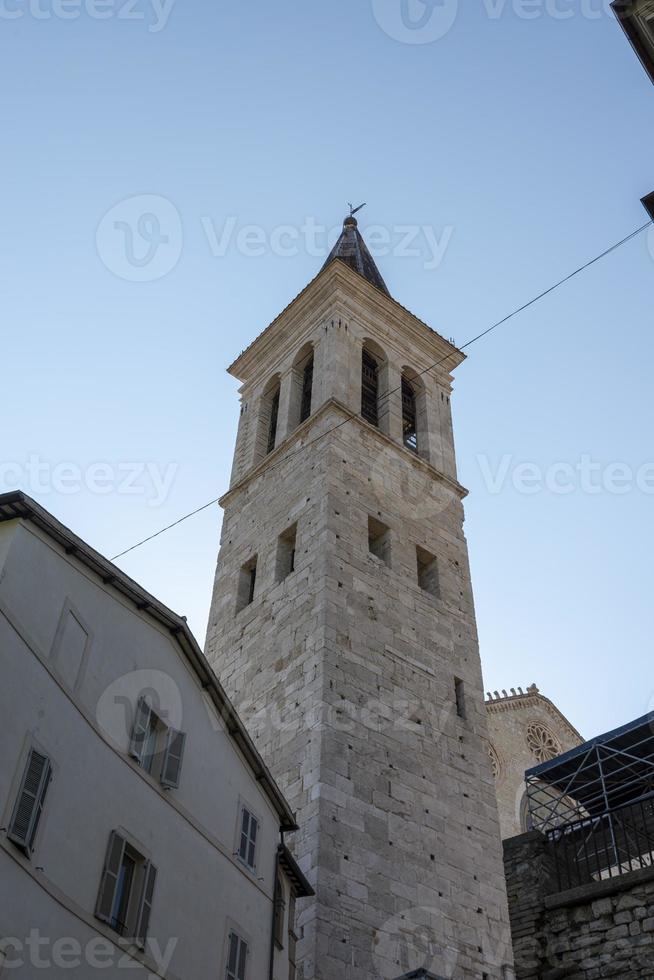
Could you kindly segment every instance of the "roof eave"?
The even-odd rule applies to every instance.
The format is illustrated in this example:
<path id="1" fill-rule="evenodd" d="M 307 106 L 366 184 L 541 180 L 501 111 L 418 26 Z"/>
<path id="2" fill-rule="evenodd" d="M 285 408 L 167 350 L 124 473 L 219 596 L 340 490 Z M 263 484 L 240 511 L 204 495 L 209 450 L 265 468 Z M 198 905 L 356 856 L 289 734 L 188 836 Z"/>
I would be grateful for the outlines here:
<path id="1" fill-rule="evenodd" d="M 559 718 L 576 738 L 583 743 L 583 736 L 552 701 L 539 691 L 535 692 L 528 691 L 521 694 L 511 695 L 484 701 L 487 710 L 497 709 L 502 710 L 508 707 L 516 708 L 527 706 L 530 701 L 539 700 Z"/>
<path id="2" fill-rule="evenodd" d="M 275 329 L 292 315 L 301 315 L 302 308 L 310 303 L 314 298 L 312 294 L 318 286 L 326 285 L 330 279 L 336 284 L 344 280 L 353 287 L 362 289 L 371 300 L 386 307 L 389 313 L 409 318 L 418 330 L 426 331 L 445 348 L 443 369 L 450 372 L 466 360 L 466 354 L 426 323 L 388 294 L 377 288 L 340 258 L 336 257 L 329 264 L 324 266 L 314 278 L 227 368 L 227 372 L 241 382 L 248 382 L 250 374 L 250 369 L 254 356 L 258 356 L 260 344 L 275 334 Z"/>
<path id="3" fill-rule="evenodd" d="M 202 687 L 211 697 L 229 733 L 279 816 L 281 829 L 289 833 L 298 829 L 294 814 L 257 750 L 248 733 L 198 644 L 185 619 L 175 613 L 140 586 L 116 566 L 62 524 L 28 495 L 19 490 L 0 495 L 0 523 L 17 519 L 28 519 L 62 546 L 67 554 L 72 555 L 101 578 L 104 585 L 110 585 L 132 600 L 140 611 L 168 628 L 199 679 Z"/>
<path id="4" fill-rule="evenodd" d="M 302 871 L 286 844 L 283 843 L 278 846 L 278 854 L 280 864 L 291 881 L 295 896 L 298 897 L 311 897 L 315 895 L 315 891 Z"/>

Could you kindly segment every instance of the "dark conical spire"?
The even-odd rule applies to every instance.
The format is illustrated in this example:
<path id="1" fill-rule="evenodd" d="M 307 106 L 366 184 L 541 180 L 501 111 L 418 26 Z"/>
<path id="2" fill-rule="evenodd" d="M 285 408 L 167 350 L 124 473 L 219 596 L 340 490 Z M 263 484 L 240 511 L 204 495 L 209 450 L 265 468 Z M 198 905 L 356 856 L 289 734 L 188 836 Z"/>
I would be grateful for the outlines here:
<path id="1" fill-rule="evenodd" d="M 324 268 L 335 259 L 339 259 L 343 261 L 375 287 L 379 289 L 387 295 L 391 295 L 372 257 L 358 228 L 356 219 L 351 215 L 345 218 L 341 235 L 329 255 L 323 267 Z"/>

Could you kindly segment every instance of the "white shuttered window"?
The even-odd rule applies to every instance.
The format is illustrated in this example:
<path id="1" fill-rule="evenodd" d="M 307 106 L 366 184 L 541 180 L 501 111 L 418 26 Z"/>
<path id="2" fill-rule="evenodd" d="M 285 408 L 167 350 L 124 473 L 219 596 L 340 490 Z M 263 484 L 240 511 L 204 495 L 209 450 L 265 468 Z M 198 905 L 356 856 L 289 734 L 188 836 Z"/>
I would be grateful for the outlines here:
<path id="1" fill-rule="evenodd" d="M 35 749 L 31 749 L 26 763 L 7 836 L 29 856 L 32 852 L 52 772 L 50 761 L 46 756 Z"/>
<path id="2" fill-rule="evenodd" d="M 138 699 L 130 740 L 129 753 L 143 769 L 159 780 L 164 788 L 177 788 L 179 783 L 186 736 L 183 732 L 168 728 L 152 708 L 145 696 Z"/>
<path id="3" fill-rule="evenodd" d="M 256 864 L 256 847 L 258 831 L 258 820 L 244 807 L 242 810 L 239 849 L 239 856 L 250 869 L 254 871 Z"/>
<path id="4" fill-rule="evenodd" d="M 96 916 L 122 936 L 136 941 L 137 945 L 143 948 L 148 934 L 157 871 L 153 864 L 136 851 L 118 832 L 113 831 L 110 836 L 96 906 Z"/>
<path id="5" fill-rule="evenodd" d="M 226 971 L 226 980 L 246 980 L 246 972 L 248 948 L 247 943 L 234 932 L 231 932 L 229 938 L 228 959 Z"/>

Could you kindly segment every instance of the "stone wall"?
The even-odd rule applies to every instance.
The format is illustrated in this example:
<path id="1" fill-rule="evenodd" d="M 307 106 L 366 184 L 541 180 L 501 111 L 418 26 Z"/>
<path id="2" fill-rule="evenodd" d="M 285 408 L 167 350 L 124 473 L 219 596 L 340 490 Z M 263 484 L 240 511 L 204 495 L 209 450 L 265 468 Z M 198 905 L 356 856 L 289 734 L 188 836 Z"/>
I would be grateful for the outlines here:
<path id="1" fill-rule="evenodd" d="M 511 956 L 497 813 L 462 506 L 463 488 L 456 482 L 450 405 L 451 377 L 443 370 L 429 370 L 452 348 L 344 265 L 336 262 L 304 293 L 300 303 L 333 281 L 331 314 L 307 306 L 303 320 L 295 304 L 245 352 L 234 371 L 244 383 L 242 397 L 251 418 L 257 418 L 256 391 L 265 391 L 270 375 L 281 375 L 280 432 L 274 450 L 258 462 L 242 422 L 237 449 L 242 476 L 225 497 L 221 547 L 207 637 L 207 654 L 295 811 L 301 827 L 293 851 L 317 894 L 299 913 L 299 980 L 391 980 L 420 968 L 459 980 L 501 980 Z M 314 393 L 311 418 L 285 436 L 287 369 L 309 341 L 314 344 Z M 423 378 L 427 436 L 418 455 L 403 445 L 398 387 L 406 365 Z M 397 398 L 380 400 L 380 428 L 360 419 L 362 349 L 372 341 L 385 352 L 384 382 Z M 296 535 L 294 568 L 280 581 L 277 560 L 279 541 L 292 526 Z M 236 601 L 240 576 L 256 556 L 256 582 L 251 602 L 243 607 Z M 370 544 L 370 520 L 387 537 L 380 555 Z M 419 554 L 432 557 L 428 579 L 421 578 Z"/>
<path id="2" fill-rule="evenodd" d="M 516 980 L 602 980 L 608 978 L 651 980 L 654 975 L 654 868 L 631 872 L 620 877 L 593 883 L 559 893 L 546 841 L 539 832 L 535 831 L 504 841 L 504 856 L 515 963 Z"/>
<path id="3" fill-rule="evenodd" d="M 533 686 L 523 693 L 500 696 L 488 695 L 486 703 L 490 743 L 502 839 L 510 838 L 528 829 L 526 806 L 525 770 L 582 744 L 583 739 L 554 704 Z"/>

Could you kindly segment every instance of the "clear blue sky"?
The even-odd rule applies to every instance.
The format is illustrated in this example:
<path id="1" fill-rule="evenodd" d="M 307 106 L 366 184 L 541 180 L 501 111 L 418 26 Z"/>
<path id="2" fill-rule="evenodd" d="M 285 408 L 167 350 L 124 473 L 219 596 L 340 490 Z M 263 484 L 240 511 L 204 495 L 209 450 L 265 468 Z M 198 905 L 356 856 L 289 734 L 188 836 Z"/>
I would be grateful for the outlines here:
<path id="1" fill-rule="evenodd" d="M 654 90 L 616 22 L 594 1 L 527 8 L 538 16 L 524 18 L 516 2 L 438 3 L 431 12 L 418 0 L 409 0 L 402 22 L 400 0 L 236 2 L 177 0 L 167 11 L 147 1 L 108 0 L 101 9 L 66 0 L 2 0 L 0 18 L 4 187 L 0 265 L 2 296 L 2 490 L 18 484 L 109 557 L 226 489 L 237 420 L 236 384 L 223 369 L 317 272 L 322 260 L 301 239 L 290 257 L 269 237 L 279 226 L 340 225 L 347 201 L 368 201 L 359 226 L 382 225 L 396 245 L 400 225 L 425 226 L 449 246 L 436 269 L 423 237 L 418 255 L 382 254 L 377 261 L 395 297 L 459 345 L 646 221 L 639 199 L 654 188 Z M 536 682 L 589 737 L 654 707 L 652 569 L 654 496 L 636 487 L 636 470 L 653 459 L 652 406 L 654 239 L 644 234 L 476 346 L 458 373 L 454 409 L 461 482 L 468 486 L 467 521 L 486 685 L 491 689 Z M 219 534 L 219 510 L 213 507 L 120 561 L 121 567 L 188 619 L 203 641 Z M 578 464 L 585 456 L 602 467 L 624 462 L 635 474 L 626 492 L 520 493 L 514 484 L 520 463 L 535 463 L 546 478 L 553 463 Z M 118 246 L 143 194 L 170 201 L 159 229 L 147 218 L 136 260 L 127 266 Z M 148 463 L 175 478 L 157 507 L 152 481 L 137 477 L 138 494 L 125 492 L 126 465 Z M 260 256 L 235 239 L 247 224 L 264 230 Z M 150 270 L 147 242 L 171 232 Z M 507 477 L 497 493 L 489 480 L 504 458 Z M 235 231 L 226 248 L 215 248 L 229 219 Z M 141 211 L 159 214 L 151 197 Z"/>

